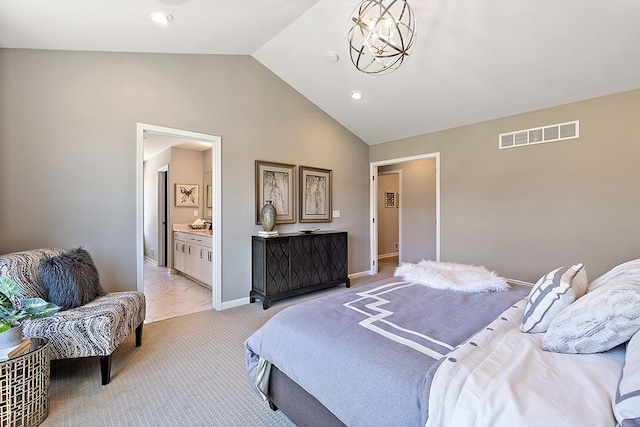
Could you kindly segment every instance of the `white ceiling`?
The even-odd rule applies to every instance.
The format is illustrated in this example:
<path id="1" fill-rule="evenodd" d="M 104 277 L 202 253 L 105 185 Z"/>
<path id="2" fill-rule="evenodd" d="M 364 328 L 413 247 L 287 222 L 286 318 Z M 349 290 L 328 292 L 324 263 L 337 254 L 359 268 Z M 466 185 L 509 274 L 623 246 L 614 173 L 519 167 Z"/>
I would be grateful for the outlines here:
<path id="1" fill-rule="evenodd" d="M 153 157 L 171 147 L 175 147 L 195 151 L 205 151 L 212 148 L 211 143 L 201 141 L 185 139 L 167 135 L 145 131 L 144 135 L 143 154 L 143 160 L 145 161 Z"/>
<path id="2" fill-rule="evenodd" d="M 346 40 L 350 15 L 358 0 L 112 0 L 0 0 L 0 47 L 108 51 L 226 54 L 246 54 L 251 55 L 367 143 L 374 144 L 599 96 L 640 88 L 640 57 L 637 46 L 640 41 L 640 0 L 429 0 L 408 0 L 415 11 L 418 36 L 411 56 L 398 71 L 385 76 L 371 76 L 357 72 L 349 60 Z M 171 13 L 175 18 L 167 27 L 157 27 L 146 18 L 158 9 Z M 328 51 L 334 51 L 341 57 L 336 64 L 325 60 Z M 351 100 L 350 92 L 360 90 L 364 97 L 359 101 Z"/>

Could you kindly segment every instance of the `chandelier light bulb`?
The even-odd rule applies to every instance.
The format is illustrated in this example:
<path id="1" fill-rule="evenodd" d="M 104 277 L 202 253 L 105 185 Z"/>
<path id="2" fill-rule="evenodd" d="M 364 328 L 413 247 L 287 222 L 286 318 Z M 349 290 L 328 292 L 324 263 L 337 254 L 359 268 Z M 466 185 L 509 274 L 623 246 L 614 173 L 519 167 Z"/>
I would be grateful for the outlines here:
<path id="1" fill-rule="evenodd" d="M 348 34 L 349 51 L 352 62 L 358 70 L 368 74 L 387 74 L 399 68 L 408 57 L 414 44 L 415 36 L 415 21 L 413 12 L 406 0 L 363 0 L 354 10 L 351 16 L 353 25 Z"/>

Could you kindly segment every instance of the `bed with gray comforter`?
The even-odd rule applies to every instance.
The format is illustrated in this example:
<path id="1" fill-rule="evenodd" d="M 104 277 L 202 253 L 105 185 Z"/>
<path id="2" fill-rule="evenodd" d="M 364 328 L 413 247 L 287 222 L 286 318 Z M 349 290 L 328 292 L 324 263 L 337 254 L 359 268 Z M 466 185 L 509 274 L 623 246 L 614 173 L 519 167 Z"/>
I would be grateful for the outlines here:
<path id="1" fill-rule="evenodd" d="M 438 366 L 452 350 L 464 343 L 510 308 L 517 301 L 527 297 L 531 287 L 511 282 L 511 291 L 491 293 L 470 293 L 441 290 L 406 282 L 394 277 L 376 283 L 323 297 L 293 306 L 276 315 L 246 341 L 246 360 L 249 383 L 256 389 L 256 376 L 273 365 L 310 394 L 347 426 L 424 426 L 428 415 L 428 405 L 431 381 Z M 269 390 L 264 383 L 260 386 L 267 395 Z"/>

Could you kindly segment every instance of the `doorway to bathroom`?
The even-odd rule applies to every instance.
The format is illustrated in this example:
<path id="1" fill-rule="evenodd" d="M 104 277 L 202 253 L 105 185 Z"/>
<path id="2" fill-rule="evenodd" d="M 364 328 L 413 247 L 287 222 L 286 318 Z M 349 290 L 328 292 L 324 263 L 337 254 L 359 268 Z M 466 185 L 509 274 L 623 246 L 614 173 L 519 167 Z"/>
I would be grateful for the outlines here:
<path id="1" fill-rule="evenodd" d="M 137 139 L 138 147 L 137 184 L 137 289 L 147 294 L 148 322 L 213 308 L 219 309 L 221 302 L 220 245 L 221 214 L 220 203 L 221 156 L 220 137 L 177 129 L 139 123 Z M 186 227 L 195 220 L 206 221 L 211 224 L 211 257 L 207 256 L 210 281 L 205 282 L 177 272 L 174 264 L 173 231 L 176 226 Z M 181 194 L 176 192 L 184 183 L 198 188 L 189 195 L 188 206 L 181 206 Z"/>

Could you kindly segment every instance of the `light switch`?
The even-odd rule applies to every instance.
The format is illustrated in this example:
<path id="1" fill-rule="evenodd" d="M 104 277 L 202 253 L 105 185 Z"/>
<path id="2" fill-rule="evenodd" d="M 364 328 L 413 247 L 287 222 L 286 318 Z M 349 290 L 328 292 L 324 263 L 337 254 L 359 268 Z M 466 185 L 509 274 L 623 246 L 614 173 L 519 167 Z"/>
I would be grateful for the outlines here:
<path id="1" fill-rule="evenodd" d="M 340 216 L 340 210 L 333 210 L 333 218 L 339 218 Z"/>
<path id="2" fill-rule="evenodd" d="M 193 213 L 194 217 L 198 217 L 198 210 L 194 210 L 194 215 Z"/>

